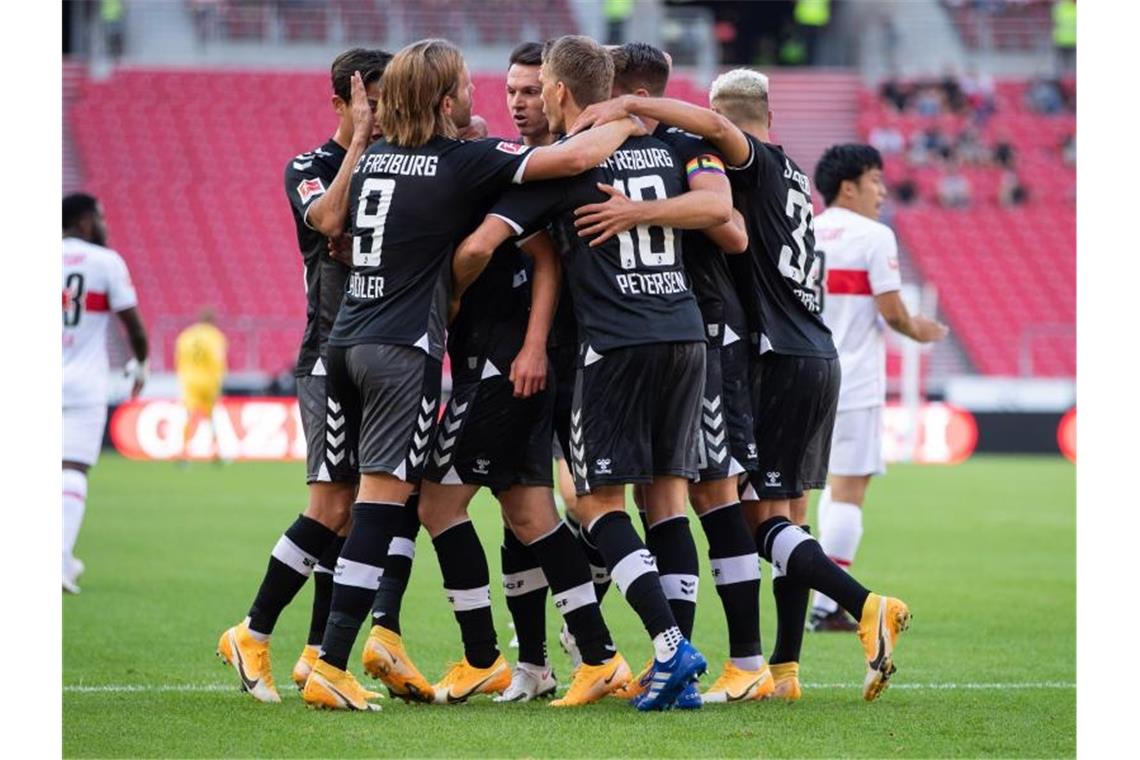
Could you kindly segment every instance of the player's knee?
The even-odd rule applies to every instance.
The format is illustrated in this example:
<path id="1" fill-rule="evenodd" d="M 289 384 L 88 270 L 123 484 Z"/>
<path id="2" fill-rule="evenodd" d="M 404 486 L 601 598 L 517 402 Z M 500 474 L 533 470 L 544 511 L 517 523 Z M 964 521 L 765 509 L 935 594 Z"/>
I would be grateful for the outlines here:
<path id="1" fill-rule="evenodd" d="M 308 507 L 305 511 L 305 516 L 315 520 L 331 530 L 340 532 L 350 518 L 352 504 L 354 500 L 355 490 L 351 484 L 329 483 L 315 483 L 310 485 L 310 494 Z"/>
<path id="2" fill-rule="evenodd" d="M 739 501 L 735 477 L 721 480 L 700 482 L 689 484 L 689 500 L 698 515 L 703 514 L 712 509 Z"/>

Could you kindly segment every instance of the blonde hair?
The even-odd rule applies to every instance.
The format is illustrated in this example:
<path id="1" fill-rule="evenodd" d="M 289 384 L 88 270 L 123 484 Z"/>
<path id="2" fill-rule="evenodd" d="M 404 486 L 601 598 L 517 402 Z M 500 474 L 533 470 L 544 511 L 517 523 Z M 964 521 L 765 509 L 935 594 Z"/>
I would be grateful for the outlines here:
<path id="1" fill-rule="evenodd" d="M 567 35 L 547 43 L 543 51 L 542 65 L 550 71 L 556 80 L 562 81 L 577 105 L 583 107 L 607 100 L 611 97 L 614 75 L 614 61 L 607 49 L 591 38 L 579 35 Z"/>
<path id="2" fill-rule="evenodd" d="M 399 51 L 387 65 L 381 83 L 381 92 L 378 107 L 379 128 L 390 144 L 411 148 L 421 147 L 437 135 L 455 138 L 458 133 L 454 123 L 443 113 L 442 103 L 445 96 L 457 97 L 460 78 L 465 64 L 460 50 L 449 41 L 441 39 L 425 39 L 411 44 Z"/>
<path id="3" fill-rule="evenodd" d="M 710 86 L 709 102 L 733 122 L 744 121 L 766 121 L 768 116 L 769 102 L 769 80 L 766 75 L 750 69 L 738 68 L 729 71 L 717 77 Z"/>

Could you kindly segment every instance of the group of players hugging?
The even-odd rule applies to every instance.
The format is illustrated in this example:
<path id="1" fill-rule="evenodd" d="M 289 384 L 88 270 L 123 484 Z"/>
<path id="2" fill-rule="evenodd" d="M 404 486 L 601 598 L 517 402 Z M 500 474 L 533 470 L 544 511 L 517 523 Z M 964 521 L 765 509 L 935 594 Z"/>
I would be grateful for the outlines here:
<path id="1" fill-rule="evenodd" d="M 810 589 L 825 595 L 849 614 L 865 654 L 864 698 L 874 700 L 889 683 L 896 641 L 911 619 L 903 601 L 871 592 L 829 558 L 806 528 L 806 493 L 825 486 L 841 372 L 831 332 L 822 320 L 822 256 L 816 249 L 809 179 L 769 136 L 768 80 L 754 70 L 731 70 L 711 84 L 710 110 L 663 97 L 670 70 L 669 56 L 643 42 L 608 48 L 580 35 L 518 46 L 510 60 L 506 96 L 519 138 L 486 138 L 484 121 L 472 115 L 472 81 L 459 49 L 443 39 L 421 40 L 394 54 L 357 48 L 340 55 L 331 68 L 338 131 L 326 143 L 291 160 L 284 175 L 305 266 L 309 319 L 295 372 L 308 446 L 309 506 L 278 540 L 247 618 L 222 634 L 217 651 L 256 700 L 277 702 L 268 644 L 279 615 L 312 574 L 316 587 L 308 644 L 291 675 L 310 707 L 377 711 L 376 697 L 348 671 L 348 657 L 363 623 L 372 615 L 362 669 L 404 700 L 447 704 L 490 693 L 503 702 L 555 696 L 557 685 L 546 655 L 544 612 L 548 592 L 564 621 L 561 642 L 575 665 L 568 689 L 550 705 L 571 708 L 616 695 L 643 711 L 801 695 L 798 664 Z M 421 524 L 431 536 L 465 654 L 433 685 L 417 670 L 401 639 L 400 612 Z M 480 486 L 489 488 L 501 506 L 503 586 L 519 640 L 519 662 L 513 671 L 496 645 L 487 559 L 466 510 Z M 700 566 L 685 503 L 698 514 L 726 624 L 730 659 L 704 694 L 697 684 L 708 663 L 692 642 Z M 599 606 L 611 580 L 645 626 L 653 654 L 637 674 L 615 647 Z M 765 660 L 760 640 L 760 557 L 771 563 L 778 622 L 776 646 Z M 563 518 L 555 508 L 553 458 L 559 448 L 574 486 Z M 852 183 L 878 159 L 856 150 L 845 153 Z M 441 375 L 446 350 L 453 386 L 441 414 Z M 627 484 L 641 513 L 644 541 L 626 511 Z"/>

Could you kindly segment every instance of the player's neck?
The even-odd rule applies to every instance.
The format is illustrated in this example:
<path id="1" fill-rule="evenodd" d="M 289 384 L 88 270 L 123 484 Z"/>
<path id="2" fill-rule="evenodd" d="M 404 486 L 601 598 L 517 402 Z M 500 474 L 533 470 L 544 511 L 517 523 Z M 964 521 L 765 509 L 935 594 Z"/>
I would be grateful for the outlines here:
<path id="1" fill-rule="evenodd" d="M 583 109 L 578 107 L 571 99 L 564 106 L 562 111 L 563 123 L 563 128 L 567 133 L 577 120 Z"/>
<path id="2" fill-rule="evenodd" d="M 738 128 L 759 140 L 766 143 L 771 142 L 768 127 L 760 122 L 751 122 L 743 121 L 737 124 Z"/>
<path id="3" fill-rule="evenodd" d="M 350 146 L 352 141 L 353 131 L 351 124 L 346 128 L 342 123 L 332 137 L 333 141 L 337 143 L 341 147 L 347 151 Z"/>
<path id="4" fill-rule="evenodd" d="M 530 147 L 536 147 L 550 145 L 555 141 L 555 135 L 548 131 L 546 131 L 540 135 L 534 136 L 522 136 L 523 144 Z"/>

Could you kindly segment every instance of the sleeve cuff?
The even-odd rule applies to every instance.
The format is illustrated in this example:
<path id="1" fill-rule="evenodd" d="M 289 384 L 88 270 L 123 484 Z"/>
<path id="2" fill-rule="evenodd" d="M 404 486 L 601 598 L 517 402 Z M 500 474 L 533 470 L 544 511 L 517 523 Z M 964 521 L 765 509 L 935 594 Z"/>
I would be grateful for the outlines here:
<path id="1" fill-rule="evenodd" d="M 523 231 L 523 227 L 513 220 L 501 214 L 492 212 L 492 213 L 488 215 L 498 218 L 507 224 L 513 230 L 515 235 L 520 235 Z"/>
<path id="2" fill-rule="evenodd" d="M 524 181 L 523 177 L 524 177 L 526 167 L 535 150 L 531 149 L 526 152 L 518 166 L 516 171 L 512 179 L 512 184 L 522 184 Z"/>

